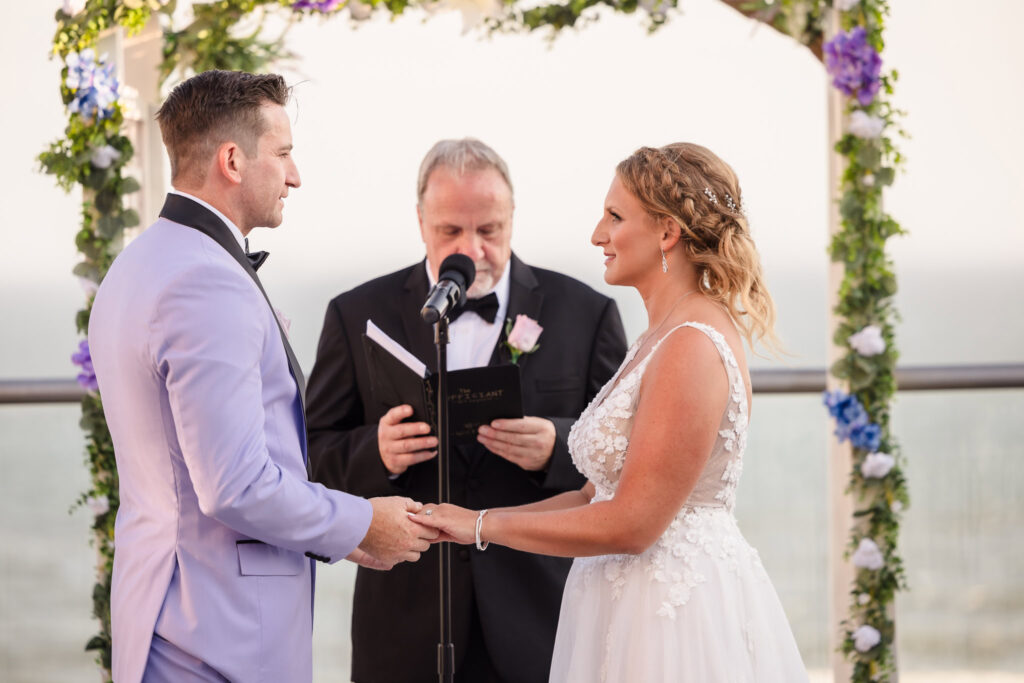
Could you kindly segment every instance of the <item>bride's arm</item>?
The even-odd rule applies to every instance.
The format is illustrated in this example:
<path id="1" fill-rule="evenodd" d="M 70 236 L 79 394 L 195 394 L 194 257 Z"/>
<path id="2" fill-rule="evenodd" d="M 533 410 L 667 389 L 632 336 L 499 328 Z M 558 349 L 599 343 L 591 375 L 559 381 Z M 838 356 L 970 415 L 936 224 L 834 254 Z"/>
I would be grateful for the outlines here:
<path id="1" fill-rule="evenodd" d="M 557 556 L 582 556 L 643 552 L 660 537 L 687 498 L 700 475 L 717 436 L 718 427 L 728 399 L 728 379 L 717 350 L 701 331 L 685 328 L 666 338 L 646 369 L 632 430 L 629 449 L 614 499 L 556 508 L 542 503 L 516 508 L 494 509 L 487 514 L 481 525 L 481 539 L 524 551 Z M 422 511 L 416 518 L 444 530 L 449 537 L 463 543 L 474 542 L 477 513 L 452 506 L 443 506 L 427 518 Z M 554 497 L 564 503 L 584 491 Z"/>
<path id="2" fill-rule="evenodd" d="M 566 492 L 532 503 L 514 507 L 492 509 L 488 514 L 507 511 L 522 512 L 544 512 L 562 510 L 589 504 L 594 494 L 594 485 L 588 481 L 582 489 Z"/>

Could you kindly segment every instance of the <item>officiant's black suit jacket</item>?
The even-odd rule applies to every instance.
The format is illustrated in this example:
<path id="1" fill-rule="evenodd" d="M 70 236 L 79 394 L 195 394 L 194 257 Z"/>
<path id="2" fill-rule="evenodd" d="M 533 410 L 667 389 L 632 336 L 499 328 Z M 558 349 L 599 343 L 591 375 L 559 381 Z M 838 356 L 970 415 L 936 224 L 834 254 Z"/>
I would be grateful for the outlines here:
<path id="1" fill-rule="evenodd" d="M 550 418 L 558 432 L 554 452 L 546 472 L 530 473 L 475 444 L 453 449 L 451 461 L 451 502 L 475 510 L 528 503 L 581 487 L 585 481 L 572 464 L 566 445 L 568 429 L 620 364 L 626 349 L 624 331 L 615 302 L 570 277 L 526 265 L 512 255 L 508 317 L 527 314 L 544 328 L 537 351 L 520 358 L 525 415 Z M 366 497 L 404 495 L 425 503 L 437 501 L 437 459 L 414 465 L 393 480 L 381 461 L 376 440 L 378 421 L 386 409 L 373 402 L 362 341 L 368 318 L 435 370 L 437 361 L 432 329 L 418 315 L 430 287 L 423 261 L 413 266 L 366 283 L 333 299 L 329 304 L 308 389 L 307 416 L 312 477 L 326 486 Z M 471 546 L 452 547 L 453 632 L 457 672 L 465 656 L 473 608 L 477 610 L 491 664 L 506 683 L 547 683 L 562 590 L 572 560 L 532 555 L 493 545 L 482 553 Z M 439 641 L 438 546 L 434 546 L 416 563 L 402 563 L 387 573 L 359 568 L 355 587 L 352 628 L 352 679 L 360 683 L 436 682 L 436 648 Z M 510 362 L 499 340 L 490 364 Z"/>

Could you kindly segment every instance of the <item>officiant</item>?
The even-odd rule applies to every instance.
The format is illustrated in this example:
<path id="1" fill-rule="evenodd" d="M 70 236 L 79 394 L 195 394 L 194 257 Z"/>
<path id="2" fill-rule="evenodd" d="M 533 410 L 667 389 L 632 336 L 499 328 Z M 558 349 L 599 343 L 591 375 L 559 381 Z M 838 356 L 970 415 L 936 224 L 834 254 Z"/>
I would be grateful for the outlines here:
<path id="1" fill-rule="evenodd" d="M 432 329 L 418 314 L 444 258 L 461 252 L 473 259 L 477 270 L 464 311 L 450 324 L 449 370 L 516 362 L 521 372 L 524 418 L 497 420 L 480 428 L 476 443 L 453 448 L 451 460 L 451 503 L 473 509 L 520 505 L 581 487 L 585 482 L 571 461 L 566 442 L 571 425 L 621 363 L 627 346 L 616 303 L 569 276 L 523 264 L 511 251 L 514 198 L 509 172 L 504 160 L 486 144 L 470 138 L 437 142 L 424 158 L 418 175 L 417 212 L 426 260 L 375 279 L 335 297 L 328 306 L 308 389 L 307 418 L 312 478 L 329 487 L 361 496 L 401 495 L 432 502 L 437 497 L 437 438 L 426 423 L 402 421 L 412 415 L 411 406 L 380 407 L 373 398 L 361 339 L 369 319 L 436 372 L 436 354 Z M 563 588 L 572 561 L 493 547 L 452 549 L 452 617 L 456 682 L 546 683 Z M 436 545 L 418 563 L 399 565 L 389 572 L 359 570 L 355 584 L 352 629 L 352 680 L 361 683 L 432 683 L 437 680 L 437 645 L 439 641 L 438 561 Z M 517 322 L 518 327 L 508 336 L 506 322 Z M 588 230 L 578 227 L 582 241 Z"/>

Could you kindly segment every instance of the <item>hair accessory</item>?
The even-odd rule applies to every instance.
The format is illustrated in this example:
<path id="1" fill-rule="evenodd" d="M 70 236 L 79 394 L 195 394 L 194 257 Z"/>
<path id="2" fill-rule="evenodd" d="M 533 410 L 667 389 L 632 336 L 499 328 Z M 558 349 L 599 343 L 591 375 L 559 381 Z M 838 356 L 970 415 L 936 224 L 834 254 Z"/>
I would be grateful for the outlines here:
<path id="1" fill-rule="evenodd" d="M 481 538 L 482 520 L 489 510 L 484 509 L 479 512 L 475 527 L 475 540 L 477 549 L 481 551 L 486 550 L 490 542 L 482 542 Z"/>
<path id="2" fill-rule="evenodd" d="M 718 200 L 715 192 L 708 187 L 704 187 L 704 193 L 712 203 L 716 205 L 718 204 Z"/>
<path id="3" fill-rule="evenodd" d="M 729 209 L 734 212 L 737 212 L 738 210 L 737 206 L 732 197 L 727 193 L 725 195 L 726 204 Z"/>
<path id="4" fill-rule="evenodd" d="M 661 253 L 662 259 L 662 271 L 667 274 L 668 269 L 666 255 L 664 251 L 662 249 Z"/>

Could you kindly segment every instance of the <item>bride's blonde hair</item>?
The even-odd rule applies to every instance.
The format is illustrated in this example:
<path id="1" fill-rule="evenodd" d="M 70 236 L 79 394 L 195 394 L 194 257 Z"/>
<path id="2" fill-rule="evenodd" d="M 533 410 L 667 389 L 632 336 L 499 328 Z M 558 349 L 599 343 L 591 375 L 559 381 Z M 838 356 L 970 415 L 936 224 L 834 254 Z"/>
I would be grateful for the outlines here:
<path id="1" fill-rule="evenodd" d="M 703 294 L 723 305 L 752 348 L 756 339 L 771 350 L 779 351 L 779 343 L 774 333 L 775 305 L 764 283 L 759 256 L 742 210 L 742 198 L 738 180 L 732 168 L 708 149 L 692 143 L 675 143 L 660 148 L 642 147 L 618 165 L 616 171 L 621 182 L 654 219 L 670 218 L 679 226 L 682 250 L 698 271 L 698 285 Z"/>

